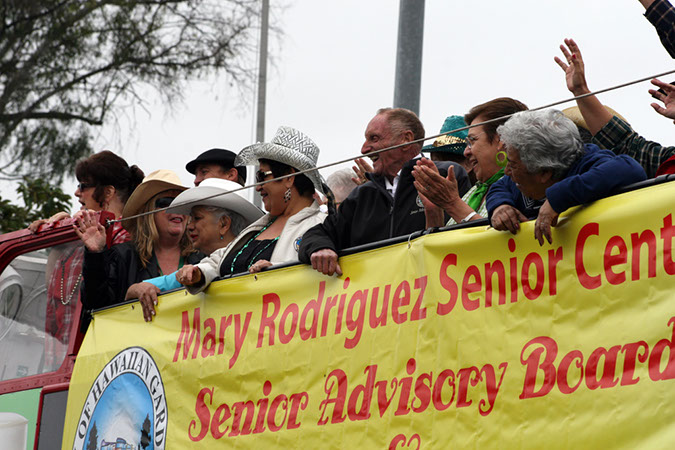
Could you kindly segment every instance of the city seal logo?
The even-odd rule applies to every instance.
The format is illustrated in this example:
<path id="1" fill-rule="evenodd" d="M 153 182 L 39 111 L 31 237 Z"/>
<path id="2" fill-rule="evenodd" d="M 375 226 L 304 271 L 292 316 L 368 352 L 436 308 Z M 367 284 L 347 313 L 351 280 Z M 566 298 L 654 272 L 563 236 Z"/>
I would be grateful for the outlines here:
<path id="1" fill-rule="evenodd" d="M 92 448 L 108 449 L 163 450 L 166 442 L 168 417 L 166 399 L 162 379 L 156 364 L 148 352 L 140 347 L 131 347 L 122 351 L 109 361 L 99 374 L 91 387 L 82 409 L 75 437 L 73 448 L 85 450 Z"/>

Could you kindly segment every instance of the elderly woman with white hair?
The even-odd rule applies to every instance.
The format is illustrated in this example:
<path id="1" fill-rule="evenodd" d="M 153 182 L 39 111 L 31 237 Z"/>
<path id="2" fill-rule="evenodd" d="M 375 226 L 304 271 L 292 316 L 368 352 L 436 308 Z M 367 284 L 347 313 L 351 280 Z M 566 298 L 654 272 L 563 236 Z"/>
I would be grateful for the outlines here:
<path id="1" fill-rule="evenodd" d="M 570 207 L 590 202 L 607 196 L 617 189 L 646 179 L 646 173 L 635 160 L 625 155 L 616 155 L 610 151 L 600 149 L 595 145 L 582 143 L 576 125 L 559 111 L 550 109 L 542 111 L 528 111 L 517 114 L 497 129 L 501 142 L 505 145 L 508 159 L 504 177 L 493 184 L 486 198 L 488 216 L 493 227 L 498 230 L 507 230 L 516 235 L 520 223 L 535 218 L 535 237 L 542 246 L 545 238 L 551 244 L 551 226 L 556 226 L 558 216 Z"/>

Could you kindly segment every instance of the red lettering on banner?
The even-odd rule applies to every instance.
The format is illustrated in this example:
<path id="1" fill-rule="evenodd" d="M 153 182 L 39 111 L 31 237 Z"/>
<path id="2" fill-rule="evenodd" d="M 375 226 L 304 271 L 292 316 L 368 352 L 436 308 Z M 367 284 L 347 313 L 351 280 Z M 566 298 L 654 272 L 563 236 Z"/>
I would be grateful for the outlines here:
<path id="1" fill-rule="evenodd" d="M 592 222 L 583 226 L 578 235 L 575 247 L 575 267 L 578 278 L 582 286 L 587 289 L 595 289 L 601 285 L 601 275 L 593 276 L 589 275 L 586 271 L 583 258 L 584 254 L 584 246 L 589 237 L 599 235 L 599 224 Z"/>
<path id="2" fill-rule="evenodd" d="M 188 311 L 182 311 L 181 331 L 177 340 L 173 361 L 177 363 L 182 353 L 182 359 L 186 360 L 192 347 L 192 354 L 191 359 L 196 359 L 198 355 L 204 358 L 224 354 L 225 332 L 234 321 L 233 340 L 233 354 L 229 361 L 229 368 L 233 367 L 237 360 L 249 329 L 252 312 L 247 312 L 243 322 L 240 313 L 221 317 L 219 332 L 217 328 L 216 321 L 212 318 L 206 318 L 203 325 L 205 333 L 202 341 L 200 308 L 195 308 L 191 322 Z M 217 341 L 219 343 L 217 354 L 216 347 Z M 218 341 L 215 340 L 218 334 Z"/>
<path id="3" fill-rule="evenodd" d="M 403 306 L 408 306 L 410 302 L 410 286 L 408 282 L 404 280 L 399 285 L 395 291 L 392 301 L 392 319 L 395 323 L 400 324 L 406 322 L 407 318 L 407 313 L 400 313 L 399 309 Z"/>
<path id="4" fill-rule="evenodd" d="M 549 291 L 549 295 L 553 296 L 557 294 L 557 266 L 560 261 L 562 261 L 563 255 L 563 249 L 564 248 L 560 247 L 556 250 L 551 248 L 548 252 L 548 257 Z"/>
<path id="5" fill-rule="evenodd" d="M 641 268 L 646 266 L 647 278 L 655 278 L 657 273 L 657 265 L 658 245 L 655 232 L 647 229 L 639 233 L 635 232 L 630 235 L 630 249 L 627 244 L 627 240 L 620 236 L 612 236 L 607 239 L 602 256 L 603 271 L 599 274 L 589 274 L 584 263 L 584 256 L 595 256 L 597 247 L 593 246 L 587 253 L 586 244 L 590 237 L 600 235 L 600 227 L 598 223 L 588 223 L 582 227 L 577 237 L 575 249 L 575 268 L 580 284 L 587 289 L 596 289 L 602 285 L 602 273 L 608 283 L 612 285 L 619 285 L 627 282 L 627 271 L 630 270 L 631 276 L 631 281 L 638 281 L 641 277 Z M 666 274 L 675 276 L 675 261 L 673 261 L 672 246 L 675 235 L 675 228 L 672 223 L 672 215 L 670 214 L 663 218 L 663 226 L 660 230 L 663 243 L 663 268 Z"/>
<path id="6" fill-rule="evenodd" d="M 368 289 L 364 290 L 359 290 L 354 293 L 351 298 L 347 309 L 346 328 L 350 331 L 354 331 L 354 335 L 350 338 L 346 338 L 344 346 L 348 349 L 353 348 L 358 344 L 362 334 L 366 310 L 368 293 Z M 357 301 L 358 303 L 357 317 L 354 319 L 354 313 Z"/>
<path id="7" fill-rule="evenodd" d="M 488 363 L 480 368 L 475 366 L 459 369 L 457 379 L 451 369 L 442 370 L 435 378 L 432 371 L 416 375 L 417 363 L 414 358 L 409 358 L 405 369 L 407 376 L 400 378 L 394 377 L 389 380 L 377 380 L 378 365 L 368 365 L 364 371 L 366 378 L 362 383 L 350 382 L 345 372 L 340 369 L 335 369 L 328 375 L 324 384 L 325 397 L 319 405 L 320 416 L 317 425 L 341 423 L 348 419 L 353 422 L 370 418 L 373 396 L 377 395 L 377 407 L 381 418 L 388 411 L 393 411 L 393 415 L 398 416 L 424 412 L 431 405 L 438 411 L 446 410 L 455 402 L 457 408 L 470 406 L 472 402 L 469 397 L 485 393 L 479 401 L 478 412 L 485 417 L 492 411 L 502 384 L 508 363 L 504 362 L 499 365 L 501 372 L 498 382 L 495 368 Z M 450 394 L 443 392 L 446 386 Z M 347 411 L 345 416 L 345 404 Z"/>
<path id="8" fill-rule="evenodd" d="M 648 265 L 648 278 L 652 278 L 656 277 L 656 254 L 657 252 L 656 237 L 653 231 L 649 230 L 645 230 L 639 236 L 636 232 L 631 234 L 632 258 L 632 280 L 636 281 L 640 279 L 640 267 L 641 247 L 646 244 L 648 253 L 647 261 Z"/>
<path id="9" fill-rule="evenodd" d="M 604 254 L 604 269 L 606 278 L 610 284 L 616 285 L 626 282 L 625 270 L 618 273 L 613 271 L 614 266 L 626 264 L 628 260 L 628 250 L 624 240 L 618 236 L 613 236 L 608 241 L 605 247 Z M 618 249 L 618 253 L 614 254 L 612 250 L 615 248 Z"/>
<path id="10" fill-rule="evenodd" d="M 299 414 L 307 408 L 309 401 L 309 396 L 307 392 L 292 393 L 289 397 L 282 393 L 271 399 L 272 385 L 268 379 L 263 385 L 263 397 L 257 400 L 247 400 L 235 402 L 230 406 L 226 403 L 219 404 L 212 415 L 210 407 L 213 403 L 215 394 L 215 387 L 204 388 L 199 391 L 195 407 L 195 412 L 197 419 L 191 421 L 188 427 L 188 435 L 191 441 L 197 442 L 203 440 L 209 433 L 213 439 L 220 439 L 225 436 L 232 437 L 267 432 L 276 432 L 283 429 L 292 430 L 300 427 Z"/>
<path id="11" fill-rule="evenodd" d="M 521 362 L 526 368 L 523 390 L 519 398 L 523 399 L 546 396 L 556 385 L 562 394 L 570 394 L 576 391 L 583 381 L 589 390 L 602 389 L 633 385 L 639 382 L 640 378 L 634 375 L 638 363 L 646 364 L 651 381 L 675 380 L 675 316 L 668 321 L 668 327 L 672 327 L 670 339 L 659 340 L 650 351 L 648 343 L 641 341 L 609 347 L 598 347 L 593 350 L 585 363 L 583 353 L 579 350 L 572 350 L 565 354 L 556 368 L 555 362 L 558 352 L 558 346 L 554 339 L 544 336 L 532 339 L 523 348 L 521 354 Z M 571 385 L 569 381 L 569 372 L 573 362 L 579 371 L 575 384 Z M 623 353 L 623 362 L 618 360 Z M 540 389 L 535 387 L 541 383 Z"/>
<path id="12" fill-rule="evenodd" d="M 470 311 L 477 310 L 480 306 L 480 299 L 471 299 L 469 295 L 482 290 L 482 282 L 480 272 L 476 266 L 472 265 L 467 268 L 467 269 L 464 275 L 462 283 L 462 304 L 465 310 Z"/>
<path id="13" fill-rule="evenodd" d="M 543 260 L 539 254 L 533 252 L 527 255 L 524 260 L 521 272 L 521 283 L 524 295 L 530 300 L 534 300 L 540 296 L 543 290 L 545 277 L 544 266 Z M 535 271 L 535 285 L 533 288 L 530 284 L 530 267 L 534 265 Z"/>
<path id="14" fill-rule="evenodd" d="M 498 304 L 503 306 L 506 302 L 506 285 L 504 263 L 498 260 L 491 263 L 485 263 L 485 278 L 486 288 L 485 303 L 486 307 L 492 307 L 492 295 L 494 291 L 493 286 L 493 277 L 496 273 L 498 287 L 497 291 L 498 295 Z"/>
<path id="15" fill-rule="evenodd" d="M 557 267 L 563 257 L 563 247 L 548 250 L 546 263 L 542 256 L 534 251 L 526 255 L 520 268 L 516 256 L 509 258 L 507 275 L 507 266 L 504 261 L 498 260 L 480 265 L 469 265 L 462 275 L 461 293 L 458 284 L 451 275 L 451 266 L 458 266 L 458 255 L 450 253 L 446 255 L 442 262 L 439 274 L 439 283 L 450 295 L 448 302 L 438 301 L 436 309 L 437 314 L 442 316 L 451 313 L 457 302 L 457 298 L 461 295 L 461 305 L 465 311 L 475 311 L 479 309 L 484 298 L 484 308 L 493 307 L 493 298 L 497 296 L 499 305 L 506 305 L 507 289 L 510 289 L 510 300 L 512 304 L 518 301 L 519 285 L 525 297 L 531 300 L 539 298 L 543 292 L 547 281 L 549 285 L 548 289 L 549 295 L 555 295 L 557 291 Z M 508 244 L 509 251 L 513 253 L 517 249 L 514 239 L 509 239 Z M 507 277 L 510 281 L 507 288 Z M 534 276 L 530 277 L 532 271 Z"/>
<path id="16" fill-rule="evenodd" d="M 621 386 L 636 384 L 640 378 L 634 376 L 636 365 L 636 360 L 644 364 L 647 361 L 649 353 L 649 347 L 647 343 L 643 341 L 633 343 L 625 344 L 622 349 L 625 355 L 624 358 L 624 367 L 621 382 Z M 642 349 L 643 353 L 638 353 L 640 349 Z"/>
<path id="17" fill-rule="evenodd" d="M 209 431 L 210 413 L 208 407 L 205 402 L 206 395 L 210 396 L 209 404 L 212 404 L 213 396 L 213 389 L 203 388 L 198 394 L 195 408 L 195 412 L 199 421 L 200 428 L 198 433 L 195 435 L 192 430 L 196 431 L 197 423 L 196 419 L 191 421 L 188 428 L 188 436 L 193 441 L 198 441 L 203 439 Z"/>
<path id="18" fill-rule="evenodd" d="M 200 340 L 200 312 L 199 308 L 195 308 L 192 324 L 192 327 L 190 326 L 189 315 L 187 311 L 182 311 L 182 320 L 181 331 L 177 343 L 174 355 L 173 362 L 177 362 L 180 354 L 181 345 L 182 343 L 183 355 L 183 360 L 187 359 L 190 346 L 194 344 L 192 356 L 192 360 L 196 358 L 198 353 Z"/>
<path id="19" fill-rule="evenodd" d="M 660 235 L 663 242 L 663 263 L 665 272 L 669 275 L 675 275 L 675 261 L 673 258 L 673 239 L 675 236 L 675 228 L 672 221 L 672 214 L 670 214 L 663 219 L 663 226 L 660 230 Z"/>
<path id="20" fill-rule="evenodd" d="M 318 322 L 325 291 L 326 282 L 322 281 L 319 285 L 319 292 L 317 298 L 309 301 L 303 310 L 300 320 L 300 335 L 302 340 L 312 339 L 317 337 Z M 311 325 L 307 327 L 307 318 L 311 312 L 312 318 Z"/>
<path id="21" fill-rule="evenodd" d="M 453 254 L 447 254 L 442 261 L 439 276 L 441 286 L 450 294 L 449 300 L 445 303 L 438 302 L 437 307 L 437 314 L 441 316 L 449 314 L 456 304 L 458 295 L 458 289 L 457 285 L 452 278 L 448 275 L 447 271 L 450 266 L 457 266 L 457 255 Z"/>
<path id="22" fill-rule="evenodd" d="M 278 315 L 280 307 L 280 299 L 278 295 L 274 293 L 271 293 L 263 295 L 262 304 L 263 302 L 261 319 L 258 336 L 257 347 L 259 348 L 262 346 L 265 330 L 268 329 L 269 346 L 274 345 L 275 325 L 275 320 Z M 274 313 L 269 313 L 270 305 L 274 307 Z"/>
<path id="23" fill-rule="evenodd" d="M 426 289 L 427 283 L 427 276 L 420 277 L 415 279 L 414 289 L 419 289 L 420 292 L 415 303 L 411 312 L 410 319 L 412 321 L 421 320 L 426 318 L 426 307 L 422 307 L 423 303 L 424 295 Z"/>
<path id="24" fill-rule="evenodd" d="M 387 324 L 387 317 L 391 314 L 391 320 L 398 325 L 411 321 L 421 320 L 427 318 L 427 311 L 424 305 L 424 296 L 428 282 L 426 275 L 410 281 L 404 280 L 399 283 L 390 299 L 392 288 L 390 284 L 383 287 L 377 285 L 371 289 L 360 289 L 350 294 L 346 292 L 350 283 L 350 278 L 345 279 L 342 288 L 344 292 L 326 296 L 326 281 L 320 283 L 317 297 L 306 303 L 300 312 L 301 301 L 283 306 L 281 299 L 276 293 L 268 293 L 263 295 L 260 327 L 258 333 L 257 348 L 265 345 L 272 346 L 277 343 L 288 344 L 298 337 L 303 341 L 320 337 L 326 337 L 331 330 L 333 335 L 348 334 L 344 342 L 344 347 L 348 349 L 355 348 L 361 341 L 365 327 L 369 325 L 373 329 Z M 321 333 L 317 331 L 321 322 Z M 384 294 L 380 302 L 380 292 Z M 414 291 L 410 288 L 414 282 Z"/>

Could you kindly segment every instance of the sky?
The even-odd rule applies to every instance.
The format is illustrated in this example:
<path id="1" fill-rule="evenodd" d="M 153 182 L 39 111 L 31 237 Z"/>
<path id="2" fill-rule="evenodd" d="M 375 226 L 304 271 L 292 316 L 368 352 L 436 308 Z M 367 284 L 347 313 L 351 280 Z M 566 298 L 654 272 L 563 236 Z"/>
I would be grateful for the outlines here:
<path id="1" fill-rule="evenodd" d="M 564 38 L 574 38 L 581 48 L 590 89 L 597 90 L 674 69 L 674 62 L 664 50 L 652 25 L 643 17 L 644 9 L 637 0 L 488 0 L 480 1 L 426 0 L 420 116 L 428 135 L 437 134 L 446 115 L 464 114 L 473 106 L 506 95 L 522 101 L 532 108 L 571 97 L 564 83 L 564 73 L 553 61 Z M 320 165 L 359 154 L 366 125 L 379 107 L 392 106 L 394 86 L 399 0 L 355 1 L 285 0 L 282 8 L 277 0 L 272 0 L 272 23 L 284 33 L 270 38 L 270 50 L 273 60 L 268 71 L 266 139 L 271 139 L 279 125 L 293 126 L 311 137 L 321 149 Z M 149 91 L 142 107 L 127 111 L 115 126 L 102 127 L 94 146 L 96 150 L 111 149 L 148 173 L 160 168 L 176 170 L 186 187 L 194 180 L 184 168 L 187 162 L 213 146 L 237 151 L 255 141 L 255 100 L 252 92 L 246 95 L 228 85 L 226 78 L 215 78 L 190 84 L 183 102 L 167 110 L 155 93 Z M 653 112 L 648 81 L 600 96 L 600 100 L 622 114 L 641 135 L 666 145 L 675 145 L 673 122 Z M 66 192 L 74 192 L 75 181 L 66 182 Z M 323 170 L 324 177 L 341 167 Z"/>

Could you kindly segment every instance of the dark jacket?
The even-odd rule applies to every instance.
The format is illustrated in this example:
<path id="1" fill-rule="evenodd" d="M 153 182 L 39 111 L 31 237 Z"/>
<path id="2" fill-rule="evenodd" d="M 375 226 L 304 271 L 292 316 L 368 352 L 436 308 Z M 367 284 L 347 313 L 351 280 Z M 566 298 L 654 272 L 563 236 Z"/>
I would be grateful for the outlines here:
<path id="1" fill-rule="evenodd" d="M 124 302 L 127 290 L 131 285 L 160 275 L 160 268 L 155 254 L 153 253 L 148 265 L 144 269 L 133 242 L 126 242 L 112 247 L 100 253 L 96 253 L 85 250 L 83 269 L 83 289 L 81 298 L 84 308 L 88 310 L 96 309 L 117 304 Z M 196 264 L 203 258 L 203 254 L 196 252 L 188 256 L 185 260 L 185 264 Z"/>
<path id="2" fill-rule="evenodd" d="M 647 179 L 643 168 L 632 158 L 626 155 L 615 155 L 612 151 L 602 150 L 594 144 L 585 144 L 585 154 L 576 162 L 572 166 L 564 177 L 546 190 L 546 198 L 555 212 L 561 213 L 573 206 L 591 202 L 609 195 L 618 188 Z M 495 209 L 503 204 L 511 205 L 523 213 L 529 220 L 537 216 L 539 207 L 544 201 L 539 202 L 529 199 L 522 194 L 509 176 L 504 176 L 492 185 L 486 199 L 488 214 L 490 220 Z"/>
<path id="3" fill-rule="evenodd" d="M 337 214 L 329 215 L 324 222 L 311 228 L 303 235 L 299 252 L 299 260 L 309 264 L 311 254 L 321 249 L 331 249 L 337 252 L 343 249 L 408 234 L 425 229 L 426 221 L 423 205 L 413 184 L 412 170 L 418 159 L 413 159 L 405 164 L 400 173 L 400 178 L 394 198 L 386 191 L 384 175 L 368 174 L 369 181 L 354 189 L 342 203 Z M 471 187 L 466 171 L 458 164 L 453 162 L 435 162 L 442 176 L 446 176 L 449 167 L 453 166 L 461 196 Z"/>

